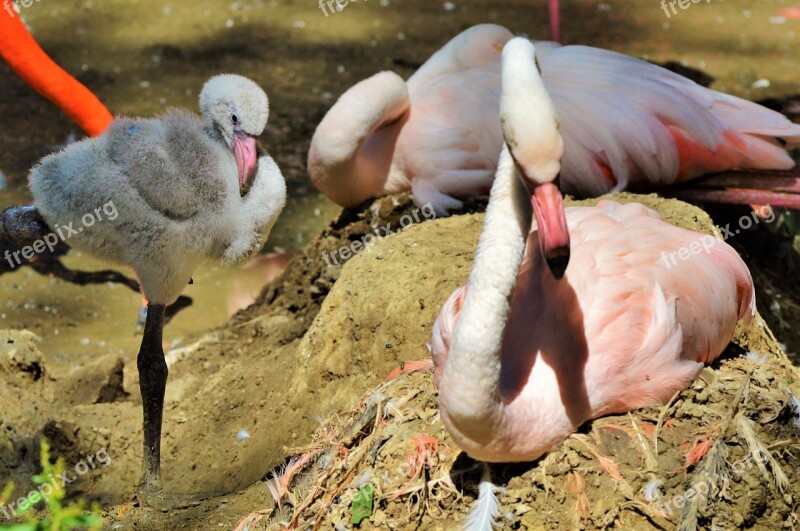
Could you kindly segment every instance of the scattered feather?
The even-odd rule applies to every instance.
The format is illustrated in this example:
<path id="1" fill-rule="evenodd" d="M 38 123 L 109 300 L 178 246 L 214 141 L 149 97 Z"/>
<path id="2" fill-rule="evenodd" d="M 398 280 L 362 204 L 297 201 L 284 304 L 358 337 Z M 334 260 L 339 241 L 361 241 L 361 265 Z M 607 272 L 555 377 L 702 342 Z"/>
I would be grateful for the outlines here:
<path id="1" fill-rule="evenodd" d="M 479 498 L 467 517 L 466 526 L 466 531 L 492 531 L 494 523 L 500 513 L 499 503 L 494 492 L 495 488 L 491 480 L 491 475 L 489 465 L 483 462 L 483 471 L 479 489 Z"/>
<path id="2" fill-rule="evenodd" d="M 604 471 L 614 479 L 627 485 L 626 481 L 620 472 L 616 463 L 610 458 L 601 454 L 599 450 L 593 446 L 583 434 L 573 434 L 572 437 L 577 440 L 583 443 L 586 447 L 594 456 L 597 459 Z"/>
<path id="3" fill-rule="evenodd" d="M 363 473 L 356 477 L 355 482 L 359 490 L 365 487 L 367 483 L 368 483 L 373 479 L 374 475 L 373 471 L 370 469 L 366 469 Z"/>
<path id="4" fill-rule="evenodd" d="M 400 367 L 394 369 L 385 377 L 382 383 L 386 383 L 396 378 L 401 375 L 421 370 L 433 370 L 433 360 L 429 358 L 425 358 L 427 359 L 406 362 L 402 363 Z"/>
<path id="5" fill-rule="evenodd" d="M 796 396 L 792 395 L 789 404 L 793 410 L 796 416 L 792 419 L 792 423 L 796 428 L 800 428 L 800 400 Z"/>
<path id="6" fill-rule="evenodd" d="M 753 351 L 748 351 L 746 357 L 748 360 L 762 364 L 766 363 L 767 359 L 767 355 L 760 355 L 757 353 Z"/>
<path id="7" fill-rule="evenodd" d="M 439 448 L 439 441 L 434 437 L 424 434 L 416 434 L 413 438 L 414 445 L 410 450 L 407 459 L 408 473 L 411 477 L 408 483 L 390 495 L 389 501 L 392 501 L 402 495 L 407 493 L 412 484 L 419 478 L 423 468 L 433 466 L 435 460 L 438 460 Z"/>
<path id="8" fill-rule="evenodd" d="M 567 489 L 575 494 L 577 499 L 575 508 L 582 519 L 586 519 L 589 514 L 589 502 L 584 489 L 584 482 L 583 478 L 578 471 L 573 471 L 572 475 L 567 476 L 566 483 Z"/>
<path id="9" fill-rule="evenodd" d="M 704 435 L 696 439 L 693 445 L 685 455 L 684 461 L 685 459 L 684 466 L 680 470 L 686 470 L 700 462 L 709 450 L 717 438 L 705 435 Z"/>
<path id="10" fill-rule="evenodd" d="M 651 478 L 647 483 L 644 488 L 644 497 L 647 502 L 652 502 L 657 500 L 663 497 L 663 493 L 661 492 L 660 488 L 664 483 L 662 479 L 658 478 Z"/>
<path id="11" fill-rule="evenodd" d="M 253 530 L 255 525 L 264 518 L 269 515 L 270 511 L 268 510 L 261 510 L 249 514 L 239 521 L 233 531 L 249 531 Z"/>
<path id="12" fill-rule="evenodd" d="M 273 470 L 270 474 L 271 478 L 266 483 L 271 495 L 280 509 L 282 506 L 282 499 L 287 492 L 291 483 L 293 476 L 318 454 L 321 450 L 316 450 L 305 453 L 299 457 L 295 456 L 290 459 L 278 468 Z"/>
<path id="13" fill-rule="evenodd" d="M 750 460 L 754 461 L 766 482 L 774 481 L 775 485 L 779 492 L 784 493 L 789 484 L 789 481 L 778 461 L 763 443 L 759 439 L 753 428 L 753 422 L 741 413 L 736 416 L 735 422 L 738 433 L 747 444 L 750 454 Z M 767 463 L 769 466 L 769 471 L 767 468 Z"/>

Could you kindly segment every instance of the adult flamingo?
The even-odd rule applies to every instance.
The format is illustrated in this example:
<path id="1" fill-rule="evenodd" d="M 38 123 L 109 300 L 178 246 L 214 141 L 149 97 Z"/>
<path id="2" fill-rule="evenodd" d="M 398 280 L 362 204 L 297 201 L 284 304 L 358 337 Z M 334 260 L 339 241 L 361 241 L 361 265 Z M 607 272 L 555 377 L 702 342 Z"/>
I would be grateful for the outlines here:
<path id="1" fill-rule="evenodd" d="M 728 169 L 789 169 L 795 165 L 781 143 L 800 144 L 800 127 L 774 111 L 744 100 L 710 90 L 658 66 L 611 51 L 583 46 L 561 46 L 550 41 L 535 44 L 543 79 L 560 119 L 565 146 L 560 186 L 564 192 L 580 196 L 594 196 L 625 189 L 649 189 Z M 352 206 L 372 197 L 410 189 L 419 206 L 430 202 L 440 214 L 460 207 L 464 198 L 486 195 L 490 189 L 503 141 L 498 119 L 500 92 L 500 49 L 514 36 L 503 26 L 485 24 L 466 29 L 433 55 L 407 82 L 392 72 L 381 72 L 359 83 L 344 93 L 323 119 L 313 137 L 308 158 L 308 170 L 316 187 L 341 206 Z M 773 206 L 800 206 L 800 196 L 776 196 L 766 198 Z M 741 193 L 728 201 L 741 201 Z M 753 203 L 766 202 L 762 195 Z"/>
<path id="2" fill-rule="evenodd" d="M 90 136 L 96 136 L 103 133 L 113 121 L 113 117 L 109 111 L 91 91 L 60 67 L 43 51 L 30 34 L 8 3 L 8 8 L 0 11 L 0 55 L 17 75 L 18 75 L 35 90 L 60 108 Z"/>
<path id="3" fill-rule="evenodd" d="M 432 347 L 441 416 L 454 441 L 472 457 L 487 462 L 532 461 L 559 443 L 589 419 L 666 401 L 677 391 L 688 387 L 706 363 L 716 358 L 731 340 L 738 320 L 750 321 L 755 311 L 754 289 L 748 269 L 735 251 L 724 242 L 667 224 L 657 213 L 639 204 L 622 205 L 612 201 L 601 201 L 597 207 L 566 208 L 572 255 L 564 278 L 558 281 L 547 268 L 541 252 L 542 232 L 532 221 L 530 190 L 557 178 L 562 151 L 556 115 L 534 64 L 534 46 L 520 37 L 505 45 L 501 113 L 506 144 L 502 150 L 472 270 L 465 285 L 451 295 L 434 325 Z M 696 246 L 705 237 L 708 251 L 673 264 L 661 260 L 662 253 Z"/>

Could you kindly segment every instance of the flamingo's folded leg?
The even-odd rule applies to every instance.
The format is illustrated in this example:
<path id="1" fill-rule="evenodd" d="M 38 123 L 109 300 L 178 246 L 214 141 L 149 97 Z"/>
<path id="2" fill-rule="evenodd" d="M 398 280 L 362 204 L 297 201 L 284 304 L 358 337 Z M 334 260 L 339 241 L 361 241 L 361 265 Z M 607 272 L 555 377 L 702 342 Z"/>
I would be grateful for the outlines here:
<path id="1" fill-rule="evenodd" d="M 685 189 L 671 189 L 662 195 L 692 202 L 751 205 L 769 205 L 774 207 L 800 210 L 800 195 L 766 191 L 762 190 L 740 189 L 712 190 L 696 189 L 683 188 Z"/>
<path id="2" fill-rule="evenodd" d="M 689 186 L 686 182 L 678 187 L 669 187 L 662 190 L 663 195 L 691 201 L 730 204 L 755 204 L 800 210 L 800 176 L 795 172 L 765 171 L 736 171 L 722 173 L 693 181 Z"/>
<path id="3" fill-rule="evenodd" d="M 32 205 L 27 205 L 8 208 L 0 213 L 0 242 L 6 241 L 21 247 L 29 245 L 38 240 L 44 241 L 46 235 L 53 233 L 37 209 Z"/>

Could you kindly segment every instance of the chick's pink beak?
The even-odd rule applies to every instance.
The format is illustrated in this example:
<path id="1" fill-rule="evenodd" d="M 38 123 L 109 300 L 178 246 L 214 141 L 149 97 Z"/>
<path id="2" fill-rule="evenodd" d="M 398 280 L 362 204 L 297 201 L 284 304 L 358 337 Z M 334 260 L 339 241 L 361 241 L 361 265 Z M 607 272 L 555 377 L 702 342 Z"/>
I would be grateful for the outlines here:
<path id="1" fill-rule="evenodd" d="M 238 171 L 240 194 L 242 198 L 248 193 L 256 174 L 257 168 L 257 147 L 255 137 L 242 132 L 237 131 L 234 135 L 234 145 L 233 149 Z"/>
<path id="2" fill-rule="evenodd" d="M 540 249 L 553 276 L 557 279 L 562 278 L 568 265 L 570 256 L 570 241 L 563 201 L 563 197 L 557 185 L 553 183 L 538 184 L 533 190 L 531 200 L 538 227 Z"/>

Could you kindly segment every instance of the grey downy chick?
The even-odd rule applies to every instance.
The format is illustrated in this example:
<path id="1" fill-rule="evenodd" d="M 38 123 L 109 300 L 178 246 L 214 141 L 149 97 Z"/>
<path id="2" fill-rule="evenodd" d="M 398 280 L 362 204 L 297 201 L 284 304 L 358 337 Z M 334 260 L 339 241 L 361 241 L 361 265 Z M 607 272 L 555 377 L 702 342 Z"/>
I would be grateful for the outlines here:
<path id="1" fill-rule="evenodd" d="M 166 305 L 175 301 L 199 263 L 208 258 L 230 263 L 246 257 L 261 246 L 286 202 L 285 181 L 270 155 L 257 153 L 255 137 L 262 133 L 268 120 L 268 98 L 253 81 L 238 75 L 219 75 L 207 81 L 199 97 L 203 119 L 183 110 L 173 110 L 156 119 L 118 118 L 104 135 L 72 144 L 63 151 L 46 156 L 30 173 L 29 181 L 36 207 L 51 228 L 70 226 L 81 231 L 68 237 L 68 245 L 108 260 L 132 267 L 138 275 L 146 298 L 152 304 Z M 89 227 L 80 220 L 111 204 L 114 219 L 107 215 Z"/>
<path id="2" fill-rule="evenodd" d="M 168 370 L 164 358 L 162 339 L 165 306 L 175 301 L 198 265 L 205 259 L 217 259 L 227 263 L 242 259 L 260 248 L 284 206 L 287 193 L 284 180 L 273 158 L 259 150 L 255 138 L 263 132 L 268 120 L 268 97 L 253 81 L 238 75 L 219 75 L 208 80 L 200 95 L 201 118 L 185 111 L 173 110 L 155 119 L 118 118 L 102 136 L 83 140 L 43 159 L 30 173 L 29 181 L 38 214 L 18 207 L 3 212 L 3 228 L 6 239 L 17 241 L 25 235 L 44 233 L 48 228 L 61 233 L 70 227 L 68 245 L 107 260 L 127 265 L 136 271 L 148 304 L 147 320 L 137 361 L 144 414 L 144 452 L 139 495 L 144 503 L 164 509 L 193 503 L 190 496 L 164 494 L 160 477 L 160 451 L 163 404 Z M 32 233 L 28 226 L 41 217 L 44 221 Z"/>

